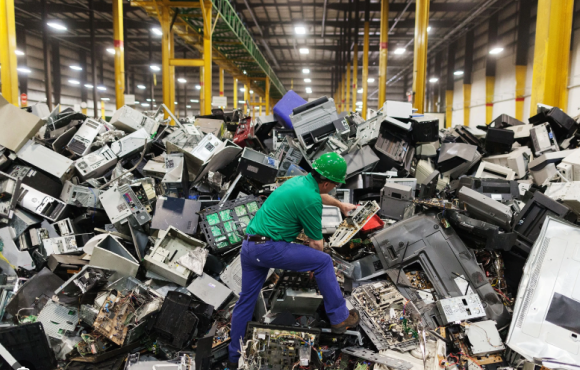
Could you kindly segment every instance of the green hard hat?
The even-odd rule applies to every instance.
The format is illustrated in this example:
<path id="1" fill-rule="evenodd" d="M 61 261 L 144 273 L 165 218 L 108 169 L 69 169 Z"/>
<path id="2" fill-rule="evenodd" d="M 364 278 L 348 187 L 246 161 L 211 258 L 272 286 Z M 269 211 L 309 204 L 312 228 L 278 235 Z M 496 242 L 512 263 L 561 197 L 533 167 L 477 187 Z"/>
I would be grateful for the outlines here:
<path id="1" fill-rule="evenodd" d="M 318 172 L 321 175 L 331 181 L 338 183 L 345 183 L 345 180 L 347 168 L 347 163 L 341 156 L 334 152 L 330 152 L 322 155 L 317 159 L 313 162 L 312 168 Z"/>

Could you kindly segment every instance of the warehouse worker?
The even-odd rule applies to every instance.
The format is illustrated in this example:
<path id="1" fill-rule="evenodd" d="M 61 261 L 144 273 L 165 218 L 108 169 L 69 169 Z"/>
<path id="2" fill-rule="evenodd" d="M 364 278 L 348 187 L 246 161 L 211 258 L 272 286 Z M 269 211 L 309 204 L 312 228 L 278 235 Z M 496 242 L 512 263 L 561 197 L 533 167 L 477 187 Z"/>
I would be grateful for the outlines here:
<path id="1" fill-rule="evenodd" d="M 245 334 L 247 324 L 252 318 L 258 295 L 263 286 L 270 268 L 289 270 L 301 272 L 312 271 L 323 298 L 324 306 L 334 333 L 344 333 L 348 327 L 357 326 L 360 317 L 356 310 L 348 310 L 337 281 L 331 257 L 323 251 L 323 240 L 321 224 L 322 214 L 322 205 L 337 206 L 345 216 L 355 205 L 340 202 L 328 194 L 332 190 L 340 183 L 344 183 L 347 167 L 346 161 L 334 152 L 324 154 L 312 164 L 313 172 L 306 176 L 298 176 L 288 180 L 270 195 L 248 225 L 241 251 L 242 279 L 242 289 L 232 315 L 231 340 L 229 347 L 229 368 L 237 368 L 237 363 L 240 356 L 240 340 Z M 303 229 L 309 240 L 309 246 L 292 243 Z"/>

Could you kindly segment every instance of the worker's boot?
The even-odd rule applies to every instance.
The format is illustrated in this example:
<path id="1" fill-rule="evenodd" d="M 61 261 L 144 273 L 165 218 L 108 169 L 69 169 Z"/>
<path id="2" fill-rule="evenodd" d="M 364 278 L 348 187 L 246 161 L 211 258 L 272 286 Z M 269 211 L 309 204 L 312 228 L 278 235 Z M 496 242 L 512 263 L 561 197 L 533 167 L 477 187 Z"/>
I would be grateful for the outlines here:
<path id="1" fill-rule="evenodd" d="M 228 360 L 227 363 L 227 369 L 230 370 L 234 370 L 238 369 L 238 363 L 236 362 L 232 362 Z"/>
<path id="2" fill-rule="evenodd" d="M 360 318 L 359 312 L 355 309 L 353 309 L 349 311 L 349 315 L 346 320 L 339 324 L 335 325 L 331 325 L 331 329 L 333 333 L 338 334 L 343 334 L 348 328 L 352 328 L 358 325 Z"/>

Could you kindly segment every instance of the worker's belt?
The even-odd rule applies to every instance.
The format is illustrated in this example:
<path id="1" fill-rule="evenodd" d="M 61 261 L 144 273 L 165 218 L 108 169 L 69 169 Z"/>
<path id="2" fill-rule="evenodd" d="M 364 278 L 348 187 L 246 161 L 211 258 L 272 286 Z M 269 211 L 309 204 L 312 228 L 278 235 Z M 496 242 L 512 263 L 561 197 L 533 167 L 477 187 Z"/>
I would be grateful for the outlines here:
<path id="1" fill-rule="evenodd" d="M 257 243 L 258 244 L 262 244 L 271 240 L 270 238 L 258 235 L 245 235 L 244 237 L 244 241 L 245 240 Z"/>

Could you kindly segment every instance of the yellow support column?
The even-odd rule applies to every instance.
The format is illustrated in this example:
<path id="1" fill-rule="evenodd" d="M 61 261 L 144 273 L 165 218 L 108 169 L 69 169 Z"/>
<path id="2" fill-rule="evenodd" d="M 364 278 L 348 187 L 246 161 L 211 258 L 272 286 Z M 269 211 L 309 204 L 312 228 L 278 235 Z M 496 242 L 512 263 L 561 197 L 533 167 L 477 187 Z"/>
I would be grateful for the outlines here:
<path id="1" fill-rule="evenodd" d="M 369 30 L 370 24 L 367 19 L 364 24 L 364 32 L 363 55 L 362 82 L 363 93 L 362 100 L 363 103 L 362 108 L 362 115 L 363 119 L 367 120 L 367 113 L 368 107 L 367 103 L 368 95 L 368 74 L 369 52 Z"/>
<path id="2" fill-rule="evenodd" d="M 234 77 L 233 86 L 233 105 L 234 109 L 237 109 L 238 107 L 238 79 Z"/>
<path id="3" fill-rule="evenodd" d="M 171 51 L 171 44 L 170 39 L 171 35 L 170 28 L 170 19 L 169 8 L 163 7 L 160 10 L 161 14 L 162 44 L 162 81 L 163 99 L 163 103 L 172 113 L 174 110 L 173 101 L 171 101 L 171 85 L 170 78 L 171 74 L 169 62 Z"/>
<path id="4" fill-rule="evenodd" d="M 346 96 L 346 109 L 345 109 L 347 112 L 352 110 L 350 104 L 350 94 L 351 84 L 350 71 L 351 67 L 350 63 L 347 63 L 346 80 L 345 86 Z"/>
<path id="5" fill-rule="evenodd" d="M 265 111 L 267 115 L 270 114 L 270 81 L 269 77 L 266 77 L 266 81 L 265 102 L 266 106 Z"/>
<path id="6" fill-rule="evenodd" d="M 249 81 L 245 80 L 247 81 L 244 81 L 244 114 L 247 115 L 248 113 L 249 92 Z"/>
<path id="7" fill-rule="evenodd" d="M 559 107 L 563 110 L 567 111 L 567 92 L 570 46 L 574 8 L 574 0 L 538 0 L 535 44 L 530 115 L 535 115 L 538 103 Z"/>
<path id="8" fill-rule="evenodd" d="M 16 49 L 15 15 L 14 10 L 14 0 L 0 0 L 0 63 L 2 68 L 0 69 L 2 86 L 2 96 L 10 103 L 17 106 L 19 105 L 18 94 L 17 58 L 15 53 Z"/>
<path id="9" fill-rule="evenodd" d="M 446 128 L 448 128 L 452 127 L 452 120 L 453 100 L 453 90 L 446 90 L 445 96 L 446 106 L 445 112 L 446 118 Z"/>
<path id="10" fill-rule="evenodd" d="M 414 50 L 413 84 L 414 102 L 414 108 L 416 108 L 420 114 L 424 113 L 425 87 L 426 80 L 427 60 L 428 36 L 427 29 L 429 22 L 429 0 L 416 0 L 415 25 Z"/>
<path id="11" fill-rule="evenodd" d="M 123 13 L 123 0 L 113 0 L 112 4 L 113 6 L 113 19 L 114 43 L 115 55 L 114 59 L 115 75 L 115 84 L 116 106 L 117 109 L 121 108 L 124 104 L 125 79 L 124 60 Z"/>
<path id="12" fill-rule="evenodd" d="M 354 47 L 353 68 L 353 72 L 352 93 L 352 110 L 354 111 L 356 110 L 357 94 L 358 71 L 358 44 L 355 44 Z"/>
<path id="13" fill-rule="evenodd" d="M 515 101 L 516 105 L 515 118 L 521 121 L 523 121 L 525 93 L 525 89 L 527 69 L 527 65 L 516 65 L 516 96 Z"/>
<path id="14" fill-rule="evenodd" d="M 493 106 L 495 81 L 495 77 L 493 76 L 486 76 L 486 124 L 488 124 L 492 121 L 493 117 Z"/>
<path id="15" fill-rule="evenodd" d="M 204 51 L 203 56 L 205 64 L 203 68 L 204 70 L 204 85 L 202 85 L 202 90 L 204 93 L 204 102 L 206 114 L 210 114 L 211 110 L 212 80 L 212 5 L 211 1 L 201 0 L 200 3 L 201 5 L 204 23 L 203 42 Z"/>
<path id="16" fill-rule="evenodd" d="M 200 67 L 199 71 L 200 75 L 200 87 L 201 87 L 199 91 L 200 95 L 199 99 L 200 103 L 200 114 L 202 115 L 209 114 L 212 112 L 211 111 L 206 113 L 205 109 L 205 105 L 204 84 L 204 67 Z"/>
<path id="17" fill-rule="evenodd" d="M 175 90 L 176 92 L 175 85 L 175 66 L 170 65 L 169 70 L 170 80 L 169 78 L 170 84 L 170 98 L 172 109 L 171 107 L 172 112 L 176 112 L 175 107 Z M 170 56 L 170 60 L 174 58 L 174 31 L 171 31 L 170 34 L 170 53 L 169 51 Z M 171 126 L 175 125 L 175 122 L 171 121 Z"/>
<path id="18" fill-rule="evenodd" d="M 464 123 L 463 121 L 464 126 L 469 126 L 470 120 L 470 115 L 471 93 L 471 84 L 463 84 L 463 91 L 464 119 Z"/>
<path id="19" fill-rule="evenodd" d="M 260 95 L 259 100 L 259 104 L 260 102 L 259 109 L 259 114 L 261 117 L 262 113 L 262 98 Z"/>
<path id="20" fill-rule="evenodd" d="M 221 68 L 219 68 L 219 96 L 222 97 L 224 96 L 224 70 Z M 225 107 L 220 107 L 223 109 L 225 109 Z"/>
<path id="21" fill-rule="evenodd" d="M 378 96 L 378 104 L 377 109 L 380 109 L 383 105 L 386 99 L 387 66 L 388 52 L 388 26 L 389 4 L 389 0 L 381 0 L 380 29 L 379 59 L 379 72 L 378 89 L 379 87 Z M 368 22 L 365 22 L 365 44 L 366 46 L 367 38 L 366 31 Z"/>
<path id="22" fill-rule="evenodd" d="M 341 90 L 341 112 L 347 111 L 346 100 L 346 90 L 348 90 L 346 79 L 346 73 L 343 73 L 342 77 Z"/>
<path id="23" fill-rule="evenodd" d="M 106 115 L 105 107 L 105 103 L 102 99 L 101 102 L 101 118 L 104 119 L 105 119 L 105 113 Z"/>
<path id="24" fill-rule="evenodd" d="M 255 98 L 253 90 L 251 90 L 250 96 L 251 94 L 250 103 L 251 101 L 250 107 L 252 120 L 254 119 L 255 113 L 255 107 L 254 102 L 255 104 Z M 248 85 L 250 85 L 249 83 Z"/>

